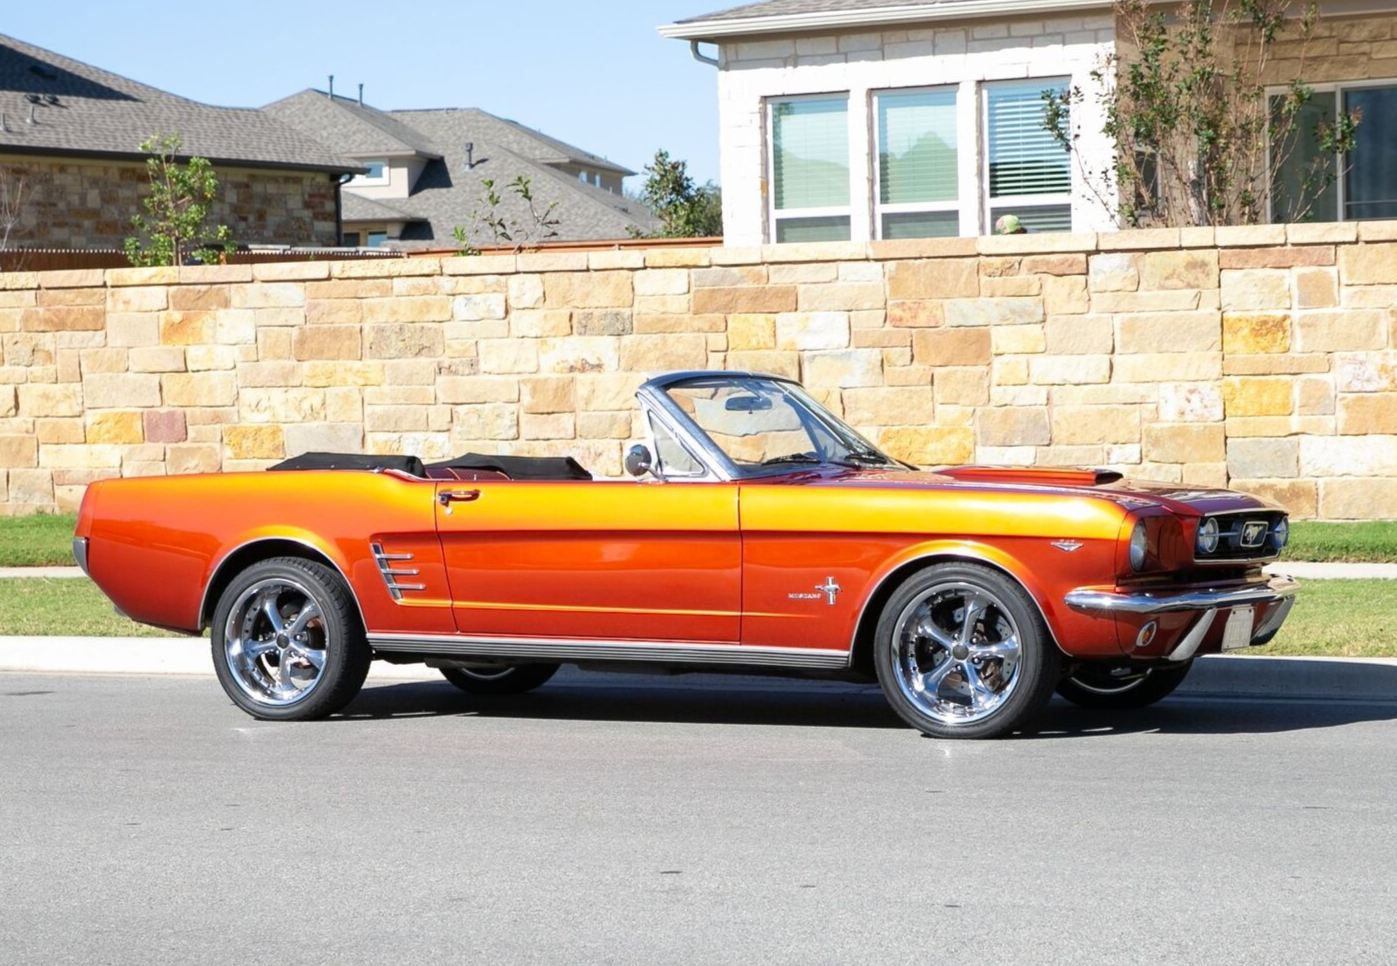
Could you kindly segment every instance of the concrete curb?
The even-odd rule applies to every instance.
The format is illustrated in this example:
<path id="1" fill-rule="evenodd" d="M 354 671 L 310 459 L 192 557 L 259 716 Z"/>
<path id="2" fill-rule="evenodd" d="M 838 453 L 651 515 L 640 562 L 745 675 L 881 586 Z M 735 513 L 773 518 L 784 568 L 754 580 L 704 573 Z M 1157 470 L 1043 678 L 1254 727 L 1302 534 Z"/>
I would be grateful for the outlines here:
<path id="1" fill-rule="evenodd" d="M 1267 567 L 1266 571 L 1273 574 L 1278 573 L 1301 579 L 1397 579 L 1397 563 L 1349 563 L 1282 561 Z M 31 578 L 70 579 L 85 577 L 81 569 L 75 566 L 68 567 L 52 566 L 48 567 L 0 567 L 0 579 Z"/>
<path id="2" fill-rule="evenodd" d="M 1202 657 L 1177 693 L 1189 697 L 1235 697 L 1397 702 L 1397 658 L 1258 657 L 1242 655 Z M 0 672 L 213 675 L 206 638 L 0 637 Z M 370 681 L 440 680 L 438 672 L 420 665 L 391 665 L 380 661 L 374 663 Z"/>

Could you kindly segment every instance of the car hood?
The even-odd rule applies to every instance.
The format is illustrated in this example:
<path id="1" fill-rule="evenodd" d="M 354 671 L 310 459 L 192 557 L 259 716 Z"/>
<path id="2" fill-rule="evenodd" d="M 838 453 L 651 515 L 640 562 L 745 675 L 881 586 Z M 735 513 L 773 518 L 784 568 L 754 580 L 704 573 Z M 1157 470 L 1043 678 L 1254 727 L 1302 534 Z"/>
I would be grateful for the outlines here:
<path id="1" fill-rule="evenodd" d="M 1059 492 L 1066 496 L 1104 499 L 1132 509 L 1148 506 L 1161 506 L 1187 516 L 1242 509 L 1282 509 L 1273 503 L 1251 495 L 1221 488 L 1190 486 L 1170 483 L 1126 480 L 1115 471 L 1069 468 L 963 466 L 928 471 L 906 470 L 838 470 L 830 469 L 790 474 L 781 481 L 801 485 L 883 488 L 961 488 L 979 491 Z"/>

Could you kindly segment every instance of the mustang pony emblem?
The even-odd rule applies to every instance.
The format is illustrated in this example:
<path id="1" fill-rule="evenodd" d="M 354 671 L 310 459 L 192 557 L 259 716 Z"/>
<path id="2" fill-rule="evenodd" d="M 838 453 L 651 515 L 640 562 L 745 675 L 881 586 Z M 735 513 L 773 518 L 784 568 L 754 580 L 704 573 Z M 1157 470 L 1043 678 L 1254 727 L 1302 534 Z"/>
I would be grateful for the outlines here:
<path id="1" fill-rule="evenodd" d="M 822 593 L 827 597 L 827 603 L 831 606 L 835 605 L 837 594 L 843 589 L 835 581 L 830 575 L 822 585 L 816 585 L 814 589 L 821 593 L 788 593 L 788 599 L 807 600 L 818 600 Z"/>
<path id="2" fill-rule="evenodd" d="M 1263 542 L 1268 529 L 1267 523 L 1263 521 L 1248 521 L 1243 525 L 1241 533 L 1241 543 L 1243 547 L 1253 548 L 1261 546 Z"/>

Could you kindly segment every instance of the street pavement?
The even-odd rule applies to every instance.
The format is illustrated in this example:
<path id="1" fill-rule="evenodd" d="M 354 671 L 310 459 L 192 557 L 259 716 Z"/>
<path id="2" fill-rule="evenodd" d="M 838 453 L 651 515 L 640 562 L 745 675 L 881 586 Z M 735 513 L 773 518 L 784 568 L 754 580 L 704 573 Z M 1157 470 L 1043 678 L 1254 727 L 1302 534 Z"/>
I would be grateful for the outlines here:
<path id="1" fill-rule="evenodd" d="M 1259 963 L 1392 963 L 1397 934 L 1397 702 L 1177 698 L 1140 713 L 1089 713 L 1055 701 L 1035 732 L 995 743 L 935 742 L 899 725 L 874 688 L 831 683 L 710 677 L 637 677 L 564 672 L 533 695 L 480 700 L 437 681 L 380 681 L 339 717 L 306 725 L 256 722 L 235 709 L 209 677 L 0 674 L 0 964 L 157 964 L 852 963 Z"/>

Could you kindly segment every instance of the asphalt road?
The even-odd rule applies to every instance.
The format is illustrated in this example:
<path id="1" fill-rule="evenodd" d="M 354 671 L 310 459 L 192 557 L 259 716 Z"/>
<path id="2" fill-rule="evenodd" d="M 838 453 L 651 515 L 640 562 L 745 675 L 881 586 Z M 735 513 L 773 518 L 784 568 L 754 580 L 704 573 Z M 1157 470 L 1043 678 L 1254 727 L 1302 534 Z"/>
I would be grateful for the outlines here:
<path id="1" fill-rule="evenodd" d="M 1397 954 L 1397 705 L 1173 699 L 1145 713 L 1093 714 L 1055 703 L 1034 735 L 988 743 L 938 743 L 898 726 L 873 689 L 792 681 L 564 675 L 533 695 L 482 702 L 441 683 L 400 683 L 368 688 L 343 717 L 315 724 L 260 724 L 233 708 L 211 678 L 0 675 L 0 961 L 6 964 L 599 963 L 1017 963 L 1391 963 Z"/>

